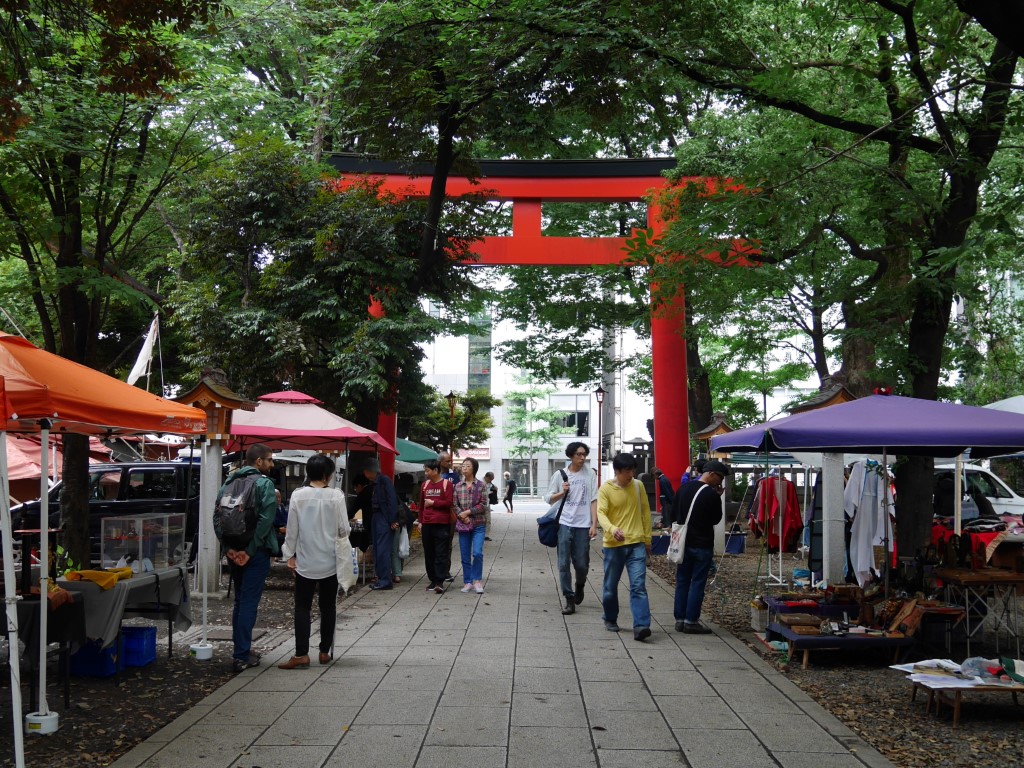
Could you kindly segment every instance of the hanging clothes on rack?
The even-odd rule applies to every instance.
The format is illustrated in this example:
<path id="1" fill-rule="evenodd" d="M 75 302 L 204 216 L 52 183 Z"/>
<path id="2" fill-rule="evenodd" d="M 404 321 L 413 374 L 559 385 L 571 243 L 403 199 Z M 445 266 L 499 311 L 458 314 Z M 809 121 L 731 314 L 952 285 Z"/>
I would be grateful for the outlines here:
<path id="1" fill-rule="evenodd" d="M 873 578 L 872 570 L 877 573 L 878 569 L 874 557 L 873 547 L 885 545 L 887 552 L 892 552 L 893 534 L 891 522 L 886 518 L 887 510 L 893 510 L 893 502 L 887 471 L 876 460 L 857 461 L 853 466 L 844 493 L 844 511 L 847 518 L 851 520 L 849 563 L 858 584 L 862 586 Z"/>
<path id="2" fill-rule="evenodd" d="M 776 477 L 766 477 L 760 481 L 753 506 L 754 514 L 751 520 L 751 526 L 757 535 L 766 537 L 769 550 L 779 550 L 781 537 L 781 551 L 793 551 L 803 525 L 798 498 L 792 481 Z M 779 516 L 781 514 L 781 531 Z"/>

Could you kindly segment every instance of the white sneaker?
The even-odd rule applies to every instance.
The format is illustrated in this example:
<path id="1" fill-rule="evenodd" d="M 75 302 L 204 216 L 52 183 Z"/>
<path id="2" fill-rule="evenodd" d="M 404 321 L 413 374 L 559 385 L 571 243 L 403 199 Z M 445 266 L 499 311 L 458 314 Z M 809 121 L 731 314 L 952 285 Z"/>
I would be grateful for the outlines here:
<path id="1" fill-rule="evenodd" d="M 479 581 L 474 583 L 475 592 L 478 594 L 484 594 L 484 587 L 482 582 Z"/>
<path id="2" fill-rule="evenodd" d="M 466 583 L 462 589 L 460 591 L 463 593 L 468 593 L 472 591 L 473 587 L 474 586 L 470 583 Z"/>

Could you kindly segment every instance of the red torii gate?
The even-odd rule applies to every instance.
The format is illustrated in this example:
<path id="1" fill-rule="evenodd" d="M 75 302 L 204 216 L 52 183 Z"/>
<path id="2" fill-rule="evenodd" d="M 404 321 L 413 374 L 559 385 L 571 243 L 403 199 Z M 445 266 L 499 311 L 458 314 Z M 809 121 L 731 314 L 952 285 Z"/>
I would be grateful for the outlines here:
<path id="1" fill-rule="evenodd" d="M 648 202 L 648 226 L 656 238 L 665 227 L 658 207 L 651 199 L 656 192 L 670 185 L 661 173 L 676 166 L 672 158 L 636 160 L 517 160 L 479 161 L 480 178 L 448 177 L 446 196 L 483 195 L 492 200 L 512 202 L 513 235 L 487 237 L 473 246 L 480 265 L 580 266 L 618 264 L 624 260 L 627 237 L 547 237 L 542 234 L 542 206 L 544 202 Z M 652 348 L 655 451 L 659 467 L 671 478 L 678 478 L 689 465 L 689 440 L 684 302 L 681 290 L 672 301 L 659 306 L 652 318 Z M 385 191 L 403 197 L 427 198 L 430 192 L 432 169 L 428 166 L 404 170 L 396 163 L 375 161 L 362 156 L 331 155 L 329 163 L 350 180 L 369 178 Z M 381 413 L 376 431 L 395 445 L 397 414 Z"/>

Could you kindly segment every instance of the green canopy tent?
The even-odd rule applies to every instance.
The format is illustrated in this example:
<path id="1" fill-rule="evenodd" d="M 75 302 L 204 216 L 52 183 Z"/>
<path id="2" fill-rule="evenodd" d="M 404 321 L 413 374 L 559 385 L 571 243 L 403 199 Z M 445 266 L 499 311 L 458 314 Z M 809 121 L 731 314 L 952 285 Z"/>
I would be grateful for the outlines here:
<path id="1" fill-rule="evenodd" d="M 438 459 L 438 453 L 420 444 L 401 438 L 396 439 L 395 447 L 398 452 L 396 459 L 402 462 L 422 464 L 424 462 Z"/>

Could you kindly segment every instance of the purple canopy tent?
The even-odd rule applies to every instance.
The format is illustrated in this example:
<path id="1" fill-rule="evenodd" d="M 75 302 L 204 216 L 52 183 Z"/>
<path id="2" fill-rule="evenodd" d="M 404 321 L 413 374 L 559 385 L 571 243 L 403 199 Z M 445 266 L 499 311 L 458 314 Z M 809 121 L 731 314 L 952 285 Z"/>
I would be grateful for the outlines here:
<path id="1" fill-rule="evenodd" d="M 958 456 L 969 448 L 973 458 L 1001 455 L 1024 448 L 1024 414 L 1015 414 L 984 408 L 897 396 L 875 395 L 845 403 L 802 413 L 714 437 L 710 440 L 712 451 L 750 450 L 879 453 L 949 457 Z"/>
<path id="2" fill-rule="evenodd" d="M 983 408 L 905 397 L 876 395 L 799 414 L 713 437 L 710 446 L 712 451 L 812 451 L 827 454 L 855 453 L 917 455 L 958 458 L 969 448 L 973 457 L 986 457 L 1015 452 L 1024 447 L 1024 415 Z M 841 467 L 841 460 L 825 458 L 825 551 L 824 556 L 826 581 L 838 581 L 841 577 L 840 558 L 836 557 L 842 546 L 842 477 L 830 471 Z M 959 491 L 957 487 L 957 528 L 959 533 Z"/>

